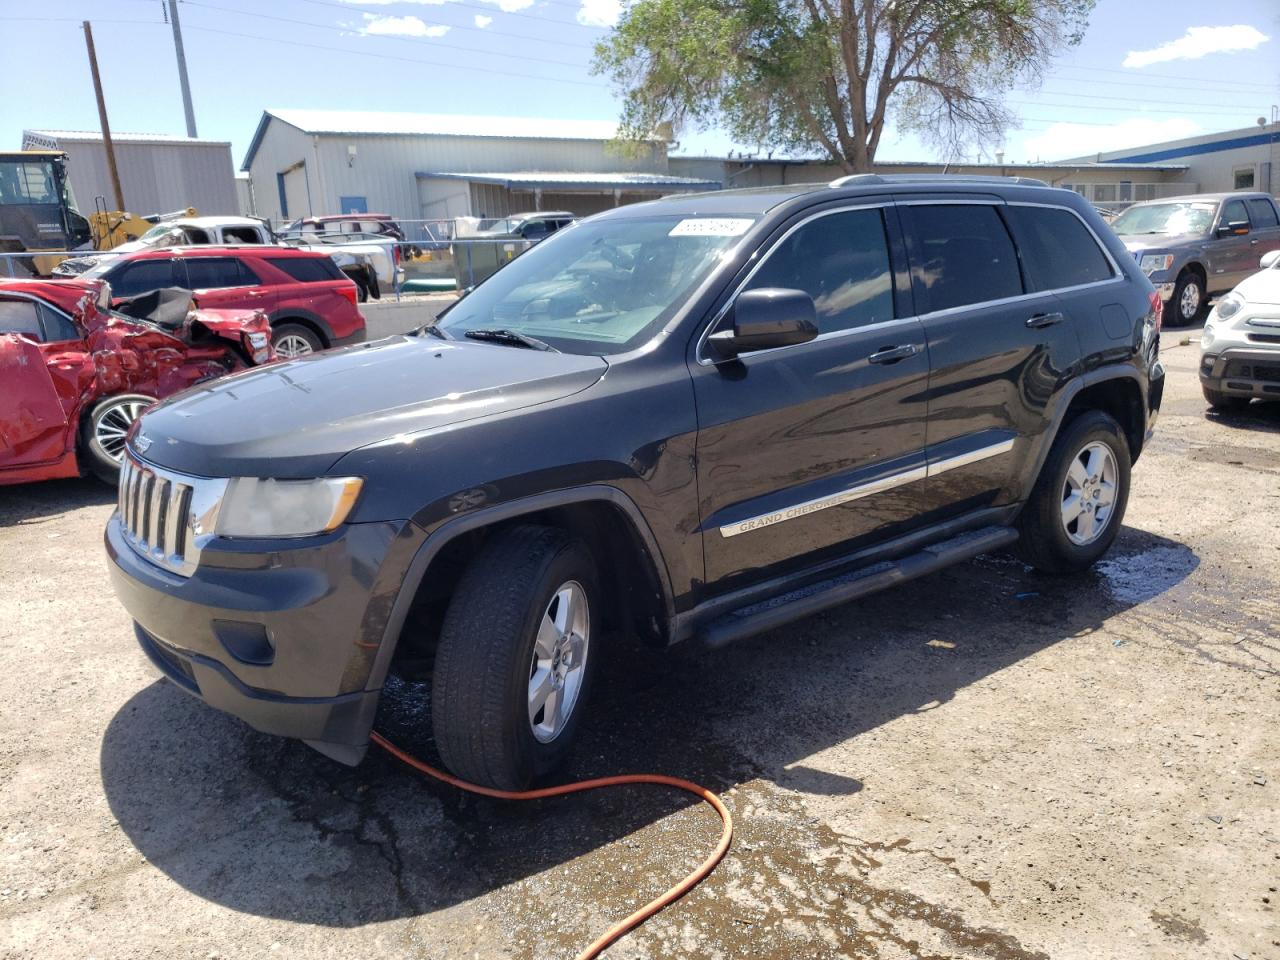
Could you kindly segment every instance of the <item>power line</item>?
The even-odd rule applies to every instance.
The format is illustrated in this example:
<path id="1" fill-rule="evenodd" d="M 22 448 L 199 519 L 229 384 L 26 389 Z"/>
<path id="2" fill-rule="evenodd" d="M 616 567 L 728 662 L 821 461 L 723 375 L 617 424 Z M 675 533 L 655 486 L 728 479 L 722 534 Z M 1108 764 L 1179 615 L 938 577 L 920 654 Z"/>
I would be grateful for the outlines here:
<path id="1" fill-rule="evenodd" d="M 1277 89 L 1277 84 L 1259 83 L 1244 81 L 1222 80 L 1217 79 L 1206 81 L 1201 78 L 1179 75 L 1148 73 L 1135 73 L 1133 68 L 1123 70 L 1110 68 L 1077 66 L 1078 65 L 1065 65 L 1057 68 L 1059 70 L 1082 70 L 1087 72 L 1117 74 L 1131 78 L 1140 77 L 1146 78 L 1179 80 L 1194 83 L 1211 83 L 1242 87 L 1259 87 L 1268 89 L 1273 91 Z"/>
<path id="2" fill-rule="evenodd" d="M 570 21 L 549 21 L 545 18 L 516 11 L 503 11 L 499 6 L 467 2 L 467 0 L 446 0 L 452 5 L 478 11 L 490 15 L 496 12 L 500 12 L 507 16 L 531 20 L 545 24 L 551 22 L 556 26 L 571 26 L 584 29 L 599 30 L 604 28 L 581 23 L 576 20 Z M 314 5 L 331 7 L 353 12 L 359 8 L 359 4 L 336 2 L 332 0 L 301 0 Z M 577 3 L 566 3 L 561 0 L 543 0 L 543 2 L 557 6 L 578 7 Z"/>

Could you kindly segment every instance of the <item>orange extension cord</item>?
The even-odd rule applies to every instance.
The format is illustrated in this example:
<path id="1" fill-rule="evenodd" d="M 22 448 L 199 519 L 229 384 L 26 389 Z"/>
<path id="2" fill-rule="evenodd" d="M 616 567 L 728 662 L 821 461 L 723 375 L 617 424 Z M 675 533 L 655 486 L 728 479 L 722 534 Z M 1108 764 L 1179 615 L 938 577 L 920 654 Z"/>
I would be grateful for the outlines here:
<path id="1" fill-rule="evenodd" d="M 467 792 L 504 800 L 533 800 L 628 784 L 652 784 L 671 787 L 691 793 L 711 805 L 723 821 L 723 830 L 717 847 L 697 868 L 677 884 L 606 931 L 577 956 L 577 960 L 593 960 L 612 943 L 690 891 L 711 873 L 729 849 L 733 834 L 732 816 L 719 797 L 704 787 L 682 779 L 654 774 L 633 774 L 598 778 L 558 786 L 526 791 L 503 791 L 469 783 L 431 766 L 394 745 L 375 730 L 369 735 L 372 741 L 401 761 L 419 772 Z"/>

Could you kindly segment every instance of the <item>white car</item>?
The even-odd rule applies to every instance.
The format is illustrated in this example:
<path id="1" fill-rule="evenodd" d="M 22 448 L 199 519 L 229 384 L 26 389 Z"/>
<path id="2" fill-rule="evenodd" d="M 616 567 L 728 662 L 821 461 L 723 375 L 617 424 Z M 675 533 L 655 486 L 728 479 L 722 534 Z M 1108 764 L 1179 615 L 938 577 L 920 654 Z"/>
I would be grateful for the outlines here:
<path id="1" fill-rule="evenodd" d="M 1207 320 L 1201 339 L 1202 356 L 1199 372 L 1204 395 L 1211 407 L 1218 409 L 1244 408 L 1252 398 L 1280 400 L 1280 249 L 1266 253 L 1260 261 L 1261 270 L 1241 282 L 1229 293 L 1216 302 Z"/>

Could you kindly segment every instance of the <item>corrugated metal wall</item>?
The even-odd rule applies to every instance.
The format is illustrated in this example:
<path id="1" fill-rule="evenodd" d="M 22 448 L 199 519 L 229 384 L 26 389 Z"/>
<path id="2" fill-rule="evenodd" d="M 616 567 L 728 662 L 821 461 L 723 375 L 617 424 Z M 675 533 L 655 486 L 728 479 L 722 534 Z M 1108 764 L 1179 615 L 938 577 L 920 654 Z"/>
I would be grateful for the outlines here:
<path id="1" fill-rule="evenodd" d="M 239 209 L 230 149 L 228 144 L 115 142 L 115 152 L 126 208 L 136 214 L 164 213 L 192 206 L 202 215 L 237 215 Z M 58 148 L 67 153 L 69 179 L 80 209 L 87 212 L 93 209 L 95 196 L 103 196 L 109 209 L 116 207 L 108 171 L 105 148 L 101 142 L 59 142 Z"/>
<path id="2" fill-rule="evenodd" d="M 313 198 L 318 196 L 318 185 L 311 183 L 316 175 L 311 138 L 292 126 L 272 119 L 255 155 L 249 171 L 258 216 L 263 217 L 273 222 L 311 215 L 311 209 L 289 209 L 287 219 L 281 203 L 280 190 L 277 176 L 299 163 L 306 163 L 304 182 Z"/>

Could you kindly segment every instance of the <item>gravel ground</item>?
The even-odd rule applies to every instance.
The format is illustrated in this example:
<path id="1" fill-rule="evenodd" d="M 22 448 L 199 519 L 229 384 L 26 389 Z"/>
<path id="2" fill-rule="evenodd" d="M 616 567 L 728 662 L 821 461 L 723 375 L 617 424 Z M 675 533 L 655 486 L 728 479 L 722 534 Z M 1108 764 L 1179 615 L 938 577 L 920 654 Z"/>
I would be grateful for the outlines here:
<path id="1" fill-rule="evenodd" d="M 1275 908 L 1280 870 L 1278 695 L 1280 603 L 1280 405 L 1230 417 L 1207 415 L 1195 378 L 1196 347 L 1180 330 L 1165 336 L 1169 381 L 1157 439 L 1138 465 L 1125 528 L 1109 559 L 1079 579 L 1045 579 L 1004 557 L 987 557 L 728 649 L 611 656 L 571 776 L 650 770 L 694 778 L 723 793 L 739 825 L 733 851 L 708 883 L 607 952 L 609 957 L 973 958 L 980 960 L 1147 958 L 1280 958 Z M 7 957 L 564 957 L 693 866 L 713 844 L 719 827 L 705 805 L 645 786 L 522 805 L 477 800 L 421 780 L 376 751 L 359 769 L 341 768 L 299 744 L 262 736 L 157 679 L 108 588 L 100 539 L 113 494 L 86 480 L 0 489 L 0 953 Z M 403 686 L 389 699 L 382 726 L 409 745 L 426 751 L 417 691 Z"/>

